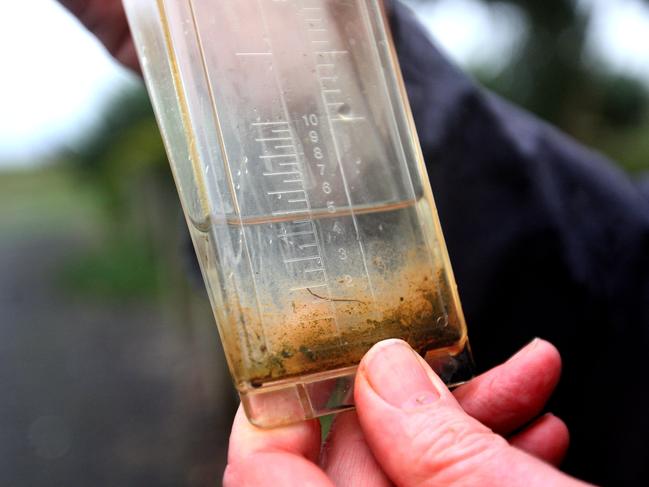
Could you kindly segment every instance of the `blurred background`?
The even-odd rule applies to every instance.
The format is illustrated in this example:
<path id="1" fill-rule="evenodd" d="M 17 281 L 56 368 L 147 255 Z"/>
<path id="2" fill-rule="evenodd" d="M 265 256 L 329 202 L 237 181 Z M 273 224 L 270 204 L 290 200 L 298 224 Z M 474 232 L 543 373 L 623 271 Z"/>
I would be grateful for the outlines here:
<path id="1" fill-rule="evenodd" d="M 115 64 L 98 44 L 53 0 L 0 3 L 0 258 L 0 486 L 81 485 L 216 485 L 224 468 L 227 436 L 236 402 L 203 286 L 196 274 L 178 201 L 146 93 L 138 77 Z M 588 145 L 603 152 L 636 178 L 649 168 L 649 0 L 409 0 L 439 47 L 481 84 L 544 118 Z"/>

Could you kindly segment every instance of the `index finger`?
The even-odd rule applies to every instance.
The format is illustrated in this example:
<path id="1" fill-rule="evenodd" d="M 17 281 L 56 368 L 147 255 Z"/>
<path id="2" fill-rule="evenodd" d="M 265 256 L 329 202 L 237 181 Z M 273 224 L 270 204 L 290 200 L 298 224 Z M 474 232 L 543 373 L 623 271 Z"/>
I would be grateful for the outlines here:
<path id="1" fill-rule="evenodd" d="M 558 383 L 561 372 L 561 358 L 556 348 L 548 342 L 540 339 L 536 339 L 506 362 L 488 371 L 455 390 L 454 395 L 466 412 L 499 434 L 506 435 L 519 428 L 537 416 L 542 410 Z"/>
<path id="2" fill-rule="evenodd" d="M 297 486 L 312 485 L 316 487 L 333 487 L 332 483 L 316 464 L 320 453 L 320 425 L 316 419 L 273 429 L 261 429 L 249 423 L 241 406 L 235 418 L 229 444 L 228 463 L 224 478 L 224 486 L 248 486 L 270 485 Z"/>

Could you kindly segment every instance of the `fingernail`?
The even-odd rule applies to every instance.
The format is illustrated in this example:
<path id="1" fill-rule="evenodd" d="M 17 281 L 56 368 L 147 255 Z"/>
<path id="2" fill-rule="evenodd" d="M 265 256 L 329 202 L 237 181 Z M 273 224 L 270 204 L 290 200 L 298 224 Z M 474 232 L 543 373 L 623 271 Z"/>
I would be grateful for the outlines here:
<path id="1" fill-rule="evenodd" d="M 409 345 L 400 340 L 388 340 L 377 345 L 369 353 L 364 362 L 363 372 L 373 390 L 384 400 L 393 406 L 403 409 L 413 409 L 433 402 L 441 396 L 414 351 Z"/>
<path id="2" fill-rule="evenodd" d="M 537 348 L 541 341 L 539 338 L 535 338 L 515 354 L 506 361 L 511 362 L 523 357 Z"/>

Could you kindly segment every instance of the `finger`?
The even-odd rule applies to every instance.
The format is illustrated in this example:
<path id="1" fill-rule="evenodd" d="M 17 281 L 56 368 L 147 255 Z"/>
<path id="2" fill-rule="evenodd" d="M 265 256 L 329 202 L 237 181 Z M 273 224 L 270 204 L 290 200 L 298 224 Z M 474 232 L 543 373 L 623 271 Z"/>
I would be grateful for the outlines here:
<path id="1" fill-rule="evenodd" d="M 114 54 L 115 59 L 127 67 L 140 74 L 141 74 L 141 69 L 132 37 L 129 35 L 122 45 Z"/>
<path id="2" fill-rule="evenodd" d="M 351 487 L 364 485 L 376 487 L 389 487 L 393 485 L 377 463 L 365 440 L 355 411 L 351 411 L 337 415 L 332 426 L 323 450 L 321 465 L 325 472 L 335 485 L 339 487 Z"/>
<path id="3" fill-rule="evenodd" d="M 454 391 L 455 397 L 466 412 L 498 433 L 506 435 L 527 423 L 539 414 L 554 390 L 559 380 L 561 371 L 561 358 L 556 348 L 547 341 L 536 339 L 505 363 L 477 377 Z"/>
<path id="4" fill-rule="evenodd" d="M 62 5 L 77 17 L 83 14 L 83 13 L 89 6 L 92 0 L 58 0 Z"/>
<path id="5" fill-rule="evenodd" d="M 332 487 L 332 484 L 321 469 L 314 463 L 319 456 L 320 442 L 320 428 L 317 420 L 307 421 L 284 427 L 268 430 L 262 430 L 249 423 L 241 406 L 235 418 L 229 446 L 228 461 L 223 483 L 226 487 L 235 486 L 255 486 L 266 485 Z"/>
<path id="6" fill-rule="evenodd" d="M 559 466 L 566 454 L 569 444 L 569 432 L 567 427 L 562 420 L 551 414 L 547 414 L 538 419 L 523 431 L 509 438 L 510 444 L 555 466 Z"/>
<path id="7" fill-rule="evenodd" d="M 111 53 L 114 53 L 121 45 L 128 29 L 125 13 L 121 1 L 114 0 L 110 1 L 102 0 L 62 0 L 61 3 L 77 17 L 86 28 L 96 35 Z"/>
<path id="8" fill-rule="evenodd" d="M 552 485 L 559 486 L 579 485 L 578 481 L 571 479 L 549 465 L 511 446 L 501 437 L 464 412 L 452 394 L 424 361 L 404 341 L 388 340 L 372 348 L 359 364 L 355 387 L 355 399 L 360 424 L 368 444 L 377 461 L 392 481 L 399 485 L 461 485 L 542 486 Z"/>
<path id="9" fill-rule="evenodd" d="M 87 29 L 92 32 L 114 57 L 123 64 L 139 72 L 139 67 L 124 9 L 121 0 L 60 0 L 63 6 L 76 16 Z"/>

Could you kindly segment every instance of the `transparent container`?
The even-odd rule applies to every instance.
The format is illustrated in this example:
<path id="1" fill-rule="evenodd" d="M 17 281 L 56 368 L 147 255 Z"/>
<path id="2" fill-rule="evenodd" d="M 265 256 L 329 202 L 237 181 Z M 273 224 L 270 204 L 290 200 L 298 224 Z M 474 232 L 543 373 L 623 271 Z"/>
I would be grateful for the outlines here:
<path id="1" fill-rule="evenodd" d="M 375 342 L 395 336 L 407 341 L 428 360 L 450 385 L 469 378 L 471 362 L 464 318 L 381 2 L 370 0 L 125 0 L 129 20 L 233 377 L 250 421 L 265 428 L 353 408 L 353 378 L 358 361 Z"/>

